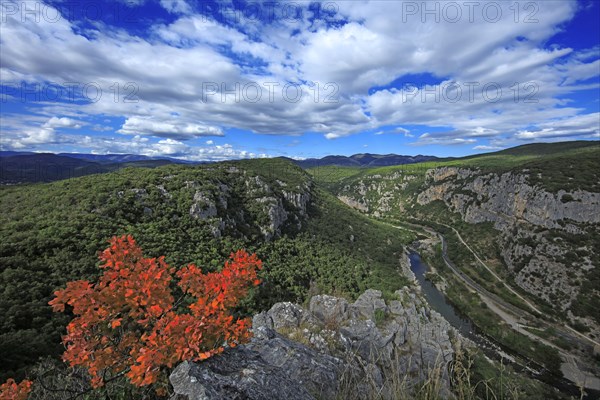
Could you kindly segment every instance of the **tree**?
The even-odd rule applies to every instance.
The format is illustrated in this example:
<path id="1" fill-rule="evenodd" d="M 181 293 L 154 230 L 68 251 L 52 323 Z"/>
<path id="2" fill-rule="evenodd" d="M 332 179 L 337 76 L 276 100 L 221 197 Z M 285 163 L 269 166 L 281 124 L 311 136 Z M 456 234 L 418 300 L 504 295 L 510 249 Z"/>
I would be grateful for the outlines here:
<path id="1" fill-rule="evenodd" d="M 228 346 L 233 347 L 250 339 L 250 319 L 233 317 L 232 310 L 247 293 L 249 288 L 260 283 L 256 273 L 263 265 L 255 254 L 250 255 L 242 250 L 232 254 L 220 272 L 203 274 L 200 268 L 191 264 L 177 271 L 160 258 L 144 258 L 141 249 L 131 236 L 112 237 L 109 247 L 101 253 L 103 274 L 95 284 L 83 280 L 69 282 L 66 288 L 55 292 L 55 298 L 48 303 L 58 312 L 71 311 L 76 317 L 67 325 L 67 334 L 62 338 L 66 349 L 62 358 L 71 366 L 81 366 L 87 369 L 92 378 L 92 387 L 100 387 L 106 380 L 125 374 L 134 385 L 143 386 L 155 383 L 163 371 L 184 360 L 199 361 L 221 352 Z M 174 300 L 173 289 L 176 278 L 182 293 L 178 300 Z M 180 306 L 184 300 L 192 304 L 186 307 Z"/>

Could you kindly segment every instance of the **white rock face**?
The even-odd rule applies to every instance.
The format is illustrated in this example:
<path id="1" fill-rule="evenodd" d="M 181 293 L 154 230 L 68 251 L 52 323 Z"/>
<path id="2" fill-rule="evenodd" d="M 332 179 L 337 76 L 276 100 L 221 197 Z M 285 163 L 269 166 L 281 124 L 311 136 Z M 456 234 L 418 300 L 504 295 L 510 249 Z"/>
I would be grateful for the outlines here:
<path id="1" fill-rule="evenodd" d="M 521 174 L 505 173 L 501 175 L 493 174 L 477 175 L 476 171 L 447 167 L 430 170 L 428 176 L 434 183 L 418 195 L 418 204 L 427 204 L 434 200 L 443 200 L 454 210 L 464 215 L 466 221 L 474 223 L 488 221 L 498 223 L 500 226 L 518 220 L 524 220 L 534 225 L 559 229 L 563 228 L 557 221 L 568 219 L 573 221 L 596 224 L 600 223 L 600 193 L 592 193 L 578 190 L 569 194 L 569 201 L 564 201 L 563 197 L 568 193 L 562 190 L 554 194 L 528 184 L 525 176 Z M 465 192 L 472 192 L 472 196 L 461 194 Z M 462 182 L 460 181 L 473 177 L 473 179 Z M 471 202 L 475 196 L 477 201 Z M 455 193 L 459 188 L 461 193 Z"/>
<path id="2" fill-rule="evenodd" d="M 275 235 L 279 234 L 281 228 L 288 218 L 288 214 L 283 205 L 282 198 L 268 197 L 257 198 L 256 201 L 264 205 L 264 209 L 269 219 L 269 224 L 265 226 L 261 226 L 261 231 L 267 240 L 272 239 Z"/>
<path id="3" fill-rule="evenodd" d="M 364 212 L 368 211 L 368 207 L 363 203 L 359 200 L 356 200 L 350 197 L 346 196 L 338 196 L 338 199 L 343 202 L 347 205 L 351 207 L 359 210 Z"/>
<path id="4" fill-rule="evenodd" d="M 193 203 L 190 208 L 189 212 L 191 217 L 198 219 L 204 220 L 213 217 L 217 216 L 217 208 L 215 203 L 210 196 L 201 191 L 196 191 L 193 198 Z"/>
<path id="5" fill-rule="evenodd" d="M 192 201 L 189 211 L 189 216 L 208 225 L 214 237 L 221 237 L 227 229 L 236 230 L 242 225 L 246 225 L 246 230 L 255 230 L 263 236 L 266 241 L 271 240 L 280 236 L 283 230 L 289 227 L 300 229 L 307 218 L 312 197 L 312 182 L 308 181 L 295 187 L 278 180 L 273 183 L 260 176 L 249 176 L 246 171 L 237 169 L 230 177 L 226 184 L 219 180 L 206 182 L 188 181 L 184 182 L 186 189 L 191 189 L 193 194 Z M 162 187 L 157 188 L 166 199 L 171 199 L 170 194 Z"/>

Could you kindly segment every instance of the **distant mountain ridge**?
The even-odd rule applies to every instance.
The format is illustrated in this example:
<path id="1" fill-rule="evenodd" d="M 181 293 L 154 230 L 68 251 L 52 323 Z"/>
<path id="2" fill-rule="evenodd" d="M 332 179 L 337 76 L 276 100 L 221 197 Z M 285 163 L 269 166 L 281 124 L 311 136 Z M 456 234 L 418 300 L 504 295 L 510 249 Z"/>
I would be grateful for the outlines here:
<path id="1" fill-rule="evenodd" d="M 99 173 L 111 172 L 126 167 L 155 167 L 167 164 L 203 164 L 208 162 L 195 162 L 166 157 L 153 157 L 131 154 L 105 154 L 61 153 L 42 153 L 7 151 L 0 151 L 0 184 L 11 184 L 41 182 L 47 182 Z M 304 160 L 295 160 L 284 157 L 280 157 L 292 162 L 304 169 L 320 166 L 371 167 L 376 167 L 409 164 L 426 161 L 441 160 L 437 157 L 420 155 L 412 156 L 389 154 L 384 155 L 365 153 L 348 156 L 331 155 L 320 159 L 313 158 Z"/>
<path id="2" fill-rule="evenodd" d="M 139 161 L 146 161 L 154 158 L 146 156 L 141 155 L 125 154 L 108 154 L 104 155 L 92 154 L 68 153 L 58 153 L 57 155 L 89 161 L 105 164 L 106 163 L 126 162 Z"/>
<path id="3" fill-rule="evenodd" d="M 154 157 L 132 154 L 98 154 L 76 153 L 57 153 L 45 152 L 41 153 L 29 152 L 7 151 L 0 151 L 0 158 L 12 157 L 29 155 L 30 156 L 45 156 L 50 155 L 54 156 L 67 157 L 74 159 L 83 160 L 102 164 L 106 164 L 130 162 L 143 161 L 168 160 L 174 163 L 179 163 L 183 164 L 190 163 L 202 163 L 200 162 L 193 162 L 170 157 Z"/>
<path id="4" fill-rule="evenodd" d="M 111 154 L 103 155 L 68 153 L 43 153 L 0 151 L 0 184 L 11 184 L 41 182 L 48 182 L 100 173 L 105 173 L 128 167 L 147 167 L 151 168 L 169 164 L 178 164 L 189 163 L 185 161 L 168 158 L 156 158 L 138 155 L 124 154 Z"/>
<path id="5" fill-rule="evenodd" d="M 110 171 L 107 165 L 103 165 L 83 159 L 74 158 L 50 153 L 30 153 L 16 154 L 13 152 L 2 152 L 0 155 L 0 183 L 7 184 L 27 183 L 36 182 L 47 182 L 93 174 L 98 173 L 102 173 Z"/>
<path id="6" fill-rule="evenodd" d="M 205 163 L 203 162 L 198 162 L 190 161 L 169 157 L 153 157 L 141 155 L 129 154 L 105 154 L 101 155 L 97 154 L 71 153 L 60 153 L 57 155 L 101 163 L 122 163 L 144 161 L 149 161 L 166 160 L 172 163 L 181 164 L 192 164 Z"/>
<path id="7" fill-rule="evenodd" d="M 379 154 L 364 153 L 361 153 L 350 156 L 333 155 L 320 158 L 311 158 L 303 160 L 291 160 L 303 168 L 311 168 L 321 166 L 363 167 L 379 167 L 397 165 L 409 164 L 428 161 L 440 160 L 440 158 L 434 156 L 420 155 L 412 156 L 393 154 L 387 154 L 383 155 Z"/>

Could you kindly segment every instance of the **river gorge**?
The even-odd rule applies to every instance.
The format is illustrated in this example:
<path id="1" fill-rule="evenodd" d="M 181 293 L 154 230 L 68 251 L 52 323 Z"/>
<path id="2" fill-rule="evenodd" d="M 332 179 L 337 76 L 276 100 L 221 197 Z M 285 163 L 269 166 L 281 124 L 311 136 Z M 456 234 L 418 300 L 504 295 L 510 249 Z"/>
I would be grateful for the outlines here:
<path id="1" fill-rule="evenodd" d="M 410 267 L 421 289 L 423 295 L 432 309 L 442 315 L 462 336 L 476 345 L 489 358 L 501 362 L 505 365 L 510 365 L 519 372 L 526 373 L 530 376 L 554 387 L 564 393 L 579 397 L 581 393 L 580 388 L 573 382 L 563 377 L 559 377 L 538 365 L 532 365 L 531 360 L 526 360 L 520 355 L 498 343 L 492 338 L 482 333 L 473 322 L 458 310 L 436 286 L 433 282 L 427 279 L 427 274 L 430 270 L 429 266 L 424 262 L 418 252 L 411 250 L 409 254 Z M 600 399 L 600 391 L 587 388 L 584 399 Z"/>

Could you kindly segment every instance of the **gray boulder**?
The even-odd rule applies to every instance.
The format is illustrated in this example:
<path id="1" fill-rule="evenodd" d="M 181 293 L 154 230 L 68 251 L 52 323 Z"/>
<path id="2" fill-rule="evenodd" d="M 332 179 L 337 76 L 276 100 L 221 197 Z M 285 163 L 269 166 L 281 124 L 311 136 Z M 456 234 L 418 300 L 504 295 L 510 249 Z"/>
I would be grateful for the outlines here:
<path id="1" fill-rule="evenodd" d="M 358 298 L 350 307 L 350 314 L 355 318 L 360 318 L 360 317 L 374 320 L 376 311 L 386 312 L 387 308 L 381 292 L 377 290 L 369 289 L 362 293 Z"/>
<path id="2" fill-rule="evenodd" d="M 200 364 L 185 362 L 176 367 L 170 376 L 170 380 L 178 397 L 175 398 L 194 400 L 241 399 L 264 400 L 284 399 L 293 400 L 313 400 L 314 398 L 304 387 L 286 375 L 285 371 L 264 361 L 258 353 L 243 347 L 237 347 L 227 350 L 219 356 L 206 360 Z"/>
<path id="3" fill-rule="evenodd" d="M 250 344 L 227 349 L 220 355 L 199 363 L 183 362 L 171 373 L 170 380 L 180 398 L 192 400 L 201 399 L 240 399 L 255 400 L 296 399 L 335 398 L 340 377 L 345 369 L 344 361 L 325 354 L 321 354 L 311 348 L 286 338 L 263 326 L 265 332 L 260 339 L 253 340 Z"/>
<path id="4" fill-rule="evenodd" d="M 311 298 L 309 306 L 309 311 L 318 319 L 325 324 L 332 323 L 338 323 L 342 320 L 347 319 L 348 302 L 344 299 L 343 299 L 328 295 L 319 295 Z"/>

